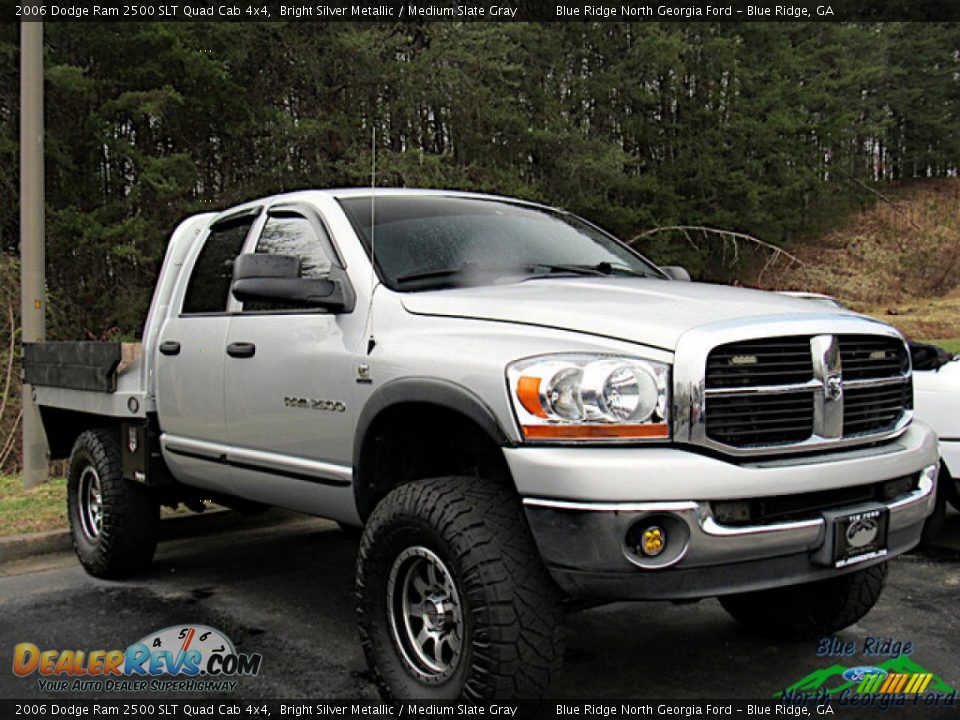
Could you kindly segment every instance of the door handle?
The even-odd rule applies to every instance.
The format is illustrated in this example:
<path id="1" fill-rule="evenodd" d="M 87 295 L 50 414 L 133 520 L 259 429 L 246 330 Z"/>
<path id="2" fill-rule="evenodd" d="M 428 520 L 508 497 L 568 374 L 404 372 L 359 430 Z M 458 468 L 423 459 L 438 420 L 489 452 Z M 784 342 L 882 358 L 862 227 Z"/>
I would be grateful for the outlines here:
<path id="1" fill-rule="evenodd" d="M 255 344 L 247 342 L 236 342 L 227 346 L 226 351 L 231 357 L 242 358 L 249 358 L 255 356 L 256 348 Z"/>
<path id="2" fill-rule="evenodd" d="M 170 356 L 179 355 L 181 348 L 181 344 L 176 341 L 165 341 L 159 345 L 159 350 L 162 354 Z"/>

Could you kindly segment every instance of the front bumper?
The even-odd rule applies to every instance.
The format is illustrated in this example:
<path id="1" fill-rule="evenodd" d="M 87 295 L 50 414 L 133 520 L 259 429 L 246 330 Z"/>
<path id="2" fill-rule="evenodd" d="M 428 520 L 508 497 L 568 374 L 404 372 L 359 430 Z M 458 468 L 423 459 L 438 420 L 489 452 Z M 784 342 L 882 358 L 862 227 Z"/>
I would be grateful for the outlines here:
<path id="1" fill-rule="evenodd" d="M 614 452 L 633 454 L 632 462 L 619 468 L 594 467 L 592 477 L 604 476 L 614 470 L 631 479 L 635 488 L 669 487 L 669 497 L 638 501 L 547 497 L 524 494 L 524 480 L 537 484 L 536 476 L 517 474 L 516 462 L 510 462 L 537 546 L 554 579 L 571 596 L 611 599 L 688 599 L 743 592 L 817 580 L 876 564 L 916 546 L 927 516 L 934 510 L 938 458 L 934 433 L 917 423 L 895 442 L 881 447 L 807 459 L 737 465 L 677 449 L 621 449 Z M 744 526 L 723 526 L 713 517 L 709 500 L 752 498 L 825 490 L 883 481 L 920 473 L 915 490 L 882 504 L 889 508 L 887 555 L 839 569 L 830 564 L 830 511 L 787 522 Z M 668 534 L 683 544 L 647 563 L 628 550 L 625 538 L 629 527 L 646 518 L 669 522 Z M 569 488 L 583 468 L 577 463 L 567 464 L 565 473 L 552 463 L 558 485 Z M 663 477 L 651 478 L 646 455 L 653 450 L 659 455 L 653 465 L 667 474 L 668 486 Z M 582 491 L 591 492 L 590 479 L 580 476 Z M 851 513 L 868 507 L 855 505 L 835 509 Z M 665 465 L 663 452 L 672 455 L 673 462 Z M 635 496 L 647 495 L 635 489 Z"/>

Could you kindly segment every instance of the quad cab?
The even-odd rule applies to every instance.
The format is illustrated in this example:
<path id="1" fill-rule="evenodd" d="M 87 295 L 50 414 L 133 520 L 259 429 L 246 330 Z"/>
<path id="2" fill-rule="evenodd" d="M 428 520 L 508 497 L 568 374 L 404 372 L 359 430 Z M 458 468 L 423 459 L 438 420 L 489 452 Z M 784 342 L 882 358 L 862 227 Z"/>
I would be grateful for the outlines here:
<path id="1" fill-rule="evenodd" d="M 742 624 L 776 637 L 810 637 L 839 631 L 865 615 L 880 597 L 890 559 L 914 547 L 933 505 L 939 459 L 935 434 L 913 416 L 911 360 L 902 336 L 886 324 L 793 297 L 692 282 L 678 268 L 659 268 L 602 230 L 564 211 L 508 198 L 443 191 L 300 191 L 189 218 L 173 231 L 140 343 L 43 343 L 24 346 L 24 371 L 43 419 L 52 458 L 69 458 L 69 514 L 78 558 L 93 576 L 120 577 L 148 571 L 156 543 L 159 504 L 211 499 L 240 506 L 280 506 L 361 528 L 355 587 L 361 641 L 380 692 L 391 698 L 515 697 L 544 694 L 563 662 L 563 614 L 575 604 L 622 600 L 689 600 L 714 596 Z"/>

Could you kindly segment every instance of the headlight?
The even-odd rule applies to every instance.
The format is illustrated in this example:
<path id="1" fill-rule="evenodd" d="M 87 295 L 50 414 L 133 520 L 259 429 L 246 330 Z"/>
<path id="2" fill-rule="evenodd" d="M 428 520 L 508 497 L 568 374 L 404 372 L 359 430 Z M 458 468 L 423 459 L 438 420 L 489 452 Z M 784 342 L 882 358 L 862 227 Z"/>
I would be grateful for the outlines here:
<path id="1" fill-rule="evenodd" d="M 669 366 L 663 363 L 627 357 L 586 354 L 536 356 L 513 363 L 507 367 L 507 378 L 512 401 L 525 438 L 542 440 L 669 439 Z"/>

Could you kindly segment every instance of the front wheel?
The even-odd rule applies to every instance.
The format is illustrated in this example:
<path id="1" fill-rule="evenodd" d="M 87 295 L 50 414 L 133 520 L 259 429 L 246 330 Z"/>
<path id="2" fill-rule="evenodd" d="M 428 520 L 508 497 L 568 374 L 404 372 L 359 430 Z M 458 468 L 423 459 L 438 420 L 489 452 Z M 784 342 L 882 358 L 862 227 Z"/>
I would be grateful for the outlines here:
<path id="1" fill-rule="evenodd" d="M 887 565 L 885 562 L 858 571 L 816 582 L 742 594 L 719 597 L 720 603 L 734 618 L 749 628 L 773 638 L 794 640 L 813 639 L 828 635 L 855 623 L 867 614 L 879 600 L 887 575 Z"/>
<path id="2" fill-rule="evenodd" d="M 159 526 L 159 504 L 147 487 L 122 478 L 121 454 L 116 433 L 108 429 L 84 431 L 78 438 L 72 450 L 67 477 L 68 512 L 75 551 L 82 565 L 92 576 L 108 578 L 121 578 L 148 568 L 155 550 Z"/>
<path id="3" fill-rule="evenodd" d="M 540 560 L 516 498 L 505 489 L 475 478 L 450 477 L 419 481 L 396 488 L 380 502 L 364 529 L 357 562 L 356 596 L 361 642 L 379 691 L 387 699 L 507 698 L 541 696 L 558 674 L 563 656 L 563 613 L 560 594 Z"/>

